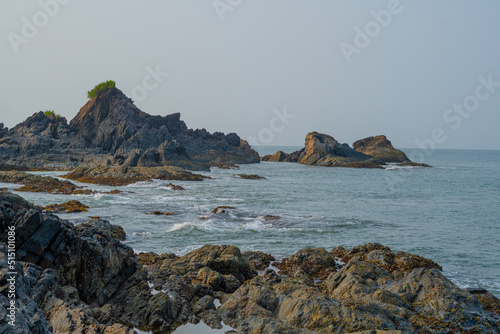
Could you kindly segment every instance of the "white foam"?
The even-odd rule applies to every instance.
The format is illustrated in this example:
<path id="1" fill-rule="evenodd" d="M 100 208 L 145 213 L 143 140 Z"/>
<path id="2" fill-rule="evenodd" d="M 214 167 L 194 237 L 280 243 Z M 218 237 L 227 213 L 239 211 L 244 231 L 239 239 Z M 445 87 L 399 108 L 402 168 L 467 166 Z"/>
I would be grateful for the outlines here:
<path id="1" fill-rule="evenodd" d="M 183 222 L 185 223 L 179 223 L 175 224 L 165 232 L 171 232 L 184 229 L 188 227 L 192 227 L 193 226 L 192 224 L 188 222 Z"/>

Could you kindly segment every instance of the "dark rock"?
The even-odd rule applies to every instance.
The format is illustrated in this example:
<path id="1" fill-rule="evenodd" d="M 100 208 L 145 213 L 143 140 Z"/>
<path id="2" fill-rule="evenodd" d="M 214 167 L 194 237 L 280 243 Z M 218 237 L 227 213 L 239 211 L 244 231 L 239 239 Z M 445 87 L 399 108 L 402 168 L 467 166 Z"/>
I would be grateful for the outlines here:
<path id="1" fill-rule="evenodd" d="M 189 130 L 178 113 L 165 116 L 152 116 L 141 111 L 118 88 L 111 88 L 85 104 L 69 125 L 64 117 L 47 116 L 40 111 L 10 130 L 0 126 L 0 154 L 3 164 L 20 168 L 44 168 L 51 167 L 71 169 L 80 166 L 106 166 L 111 164 L 130 166 L 149 167 L 173 165 L 198 169 L 207 169 L 207 165 L 216 164 L 256 163 L 260 161 L 258 154 L 243 140 L 236 134 L 209 133 L 205 130 Z"/>
<path id="2" fill-rule="evenodd" d="M 186 189 L 184 188 L 183 187 L 179 185 L 175 185 L 171 183 L 170 183 L 165 186 L 173 190 L 182 191 Z"/>
<path id="3" fill-rule="evenodd" d="M 236 210 L 236 208 L 229 206 L 219 206 L 213 210 L 212 213 L 215 214 L 223 214 L 228 212 L 228 210 Z"/>
<path id="4" fill-rule="evenodd" d="M 275 259 L 272 255 L 257 251 L 248 251 L 243 253 L 243 255 L 249 262 L 253 270 L 257 271 L 258 270 L 264 270 L 269 267 L 272 261 L 275 261 Z"/>
<path id="5" fill-rule="evenodd" d="M 398 166 L 406 166 L 423 167 L 433 167 L 429 165 L 424 163 L 419 163 L 408 161 L 404 161 L 401 163 L 395 165 Z"/>
<path id="6" fill-rule="evenodd" d="M 148 181 L 153 179 L 166 180 L 201 181 L 206 177 L 186 171 L 179 167 L 167 166 L 169 167 L 79 167 L 62 177 L 84 183 L 91 183 L 112 186 L 124 186 L 142 181 Z"/>
<path id="7" fill-rule="evenodd" d="M 244 179 L 257 180 L 265 179 L 267 178 L 258 175 L 252 174 L 254 175 L 242 174 L 238 174 L 234 176 Z"/>

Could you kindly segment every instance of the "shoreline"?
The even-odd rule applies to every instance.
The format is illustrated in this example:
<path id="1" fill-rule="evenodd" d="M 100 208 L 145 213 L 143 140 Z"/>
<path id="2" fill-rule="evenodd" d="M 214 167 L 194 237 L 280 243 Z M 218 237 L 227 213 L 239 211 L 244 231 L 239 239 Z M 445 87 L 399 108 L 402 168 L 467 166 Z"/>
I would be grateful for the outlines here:
<path id="1" fill-rule="evenodd" d="M 129 334 L 134 327 L 160 333 L 168 333 L 184 323 L 195 323 L 202 320 L 211 327 L 220 329 L 222 321 L 241 332 L 260 330 L 269 333 L 281 331 L 303 333 L 359 332 L 365 330 L 402 330 L 419 332 L 425 328 L 500 332 L 498 313 L 493 313 L 500 301 L 486 291 L 478 289 L 470 292 L 460 289 L 443 276 L 439 265 L 423 257 L 403 252 L 395 252 L 380 244 L 367 244 L 349 249 L 337 247 L 330 251 L 320 248 L 303 249 L 278 262 L 268 254 L 257 252 L 242 252 L 235 246 L 206 245 L 184 255 L 145 253 L 136 255 L 132 249 L 115 238 L 125 239 L 121 228 L 101 219 L 92 219 L 76 226 L 51 214 L 43 214 L 16 194 L 0 191 L 0 210 L 4 218 L 2 227 L 15 226 L 16 234 L 18 305 L 24 314 L 18 314 L 16 320 L 29 327 L 35 313 L 44 324 L 62 332 L 67 324 L 82 329 L 90 325 Z M 43 297 L 37 307 L 23 308 L 31 292 Z M 33 270 L 29 273 L 19 267 L 23 262 Z M 269 270 L 269 264 L 280 270 Z M 34 285 L 27 290 L 22 286 Z M 464 316 L 469 320 L 462 322 Z"/>

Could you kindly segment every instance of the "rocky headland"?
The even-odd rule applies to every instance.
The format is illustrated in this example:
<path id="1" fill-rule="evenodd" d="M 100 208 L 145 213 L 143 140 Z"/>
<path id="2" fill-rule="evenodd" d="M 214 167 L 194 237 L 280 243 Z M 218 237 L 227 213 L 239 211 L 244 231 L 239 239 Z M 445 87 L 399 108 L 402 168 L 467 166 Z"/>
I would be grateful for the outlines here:
<path id="1" fill-rule="evenodd" d="M 167 333 L 187 322 L 197 323 L 201 320 L 213 328 L 222 328 L 222 322 L 243 333 L 456 333 L 500 333 L 500 301 L 485 290 L 461 290 L 442 274 L 440 265 L 431 260 L 404 252 L 396 252 L 380 244 L 368 244 L 348 249 L 338 247 L 328 250 L 321 248 L 305 248 L 278 262 L 269 254 L 258 252 L 242 252 L 235 246 L 207 245 L 184 255 L 145 253 L 137 254 L 123 242 L 126 236 L 122 228 L 99 218 L 77 225 L 44 212 L 9 191 L 0 191 L 0 333 L 104 333 L 109 334 L 134 333 L 134 328 L 155 333 Z M 8 324 L 10 312 L 7 308 L 12 299 L 17 307 L 15 328 Z M 15 299 L 9 298 L 11 271 L 15 271 Z M 13 244 L 16 252 L 16 263 L 8 263 Z M 220 207 L 213 212 L 233 209 Z"/>
<path id="2" fill-rule="evenodd" d="M 49 170 L 53 169 L 67 170 L 79 167 L 103 167 L 108 166 L 149 167 L 177 166 L 199 170 L 207 170 L 211 166 L 221 166 L 259 162 L 259 156 L 250 146 L 235 133 L 225 134 L 218 132 L 212 134 L 204 129 L 190 130 L 177 113 L 165 116 L 152 116 L 138 109 L 131 100 L 118 89 L 114 87 L 101 92 L 87 102 L 69 124 L 65 118 L 51 113 L 38 112 L 10 130 L 0 123 L 0 170 Z"/>
<path id="3" fill-rule="evenodd" d="M 268 155 L 261 157 L 261 161 L 288 162 L 292 162 L 309 165 L 314 165 L 332 167 L 371 168 L 382 168 L 388 163 L 395 162 L 402 166 L 415 166 L 430 167 L 429 165 L 412 162 L 403 151 L 394 148 L 389 140 L 384 136 L 369 137 L 355 142 L 352 149 L 347 143 L 342 144 L 329 135 L 316 132 L 311 132 L 306 135 L 304 148 L 298 151 L 288 154 L 282 151 L 278 151 L 272 155 Z"/>

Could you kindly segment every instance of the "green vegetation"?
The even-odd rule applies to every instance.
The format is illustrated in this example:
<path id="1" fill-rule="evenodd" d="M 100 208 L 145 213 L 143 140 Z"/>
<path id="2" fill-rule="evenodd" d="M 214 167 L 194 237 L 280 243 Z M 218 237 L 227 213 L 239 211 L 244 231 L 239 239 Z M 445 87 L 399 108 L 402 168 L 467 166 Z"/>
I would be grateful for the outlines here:
<path id="1" fill-rule="evenodd" d="M 47 110 L 45 111 L 44 112 L 45 116 L 49 117 L 51 116 L 55 116 L 55 118 L 59 118 L 63 117 L 59 114 L 57 114 L 53 111 L 55 110 Z"/>
<path id="2" fill-rule="evenodd" d="M 107 80 L 109 81 L 99 83 L 91 90 L 87 92 L 87 97 L 90 99 L 97 97 L 99 94 L 115 87 L 116 83 L 112 80 Z"/>

